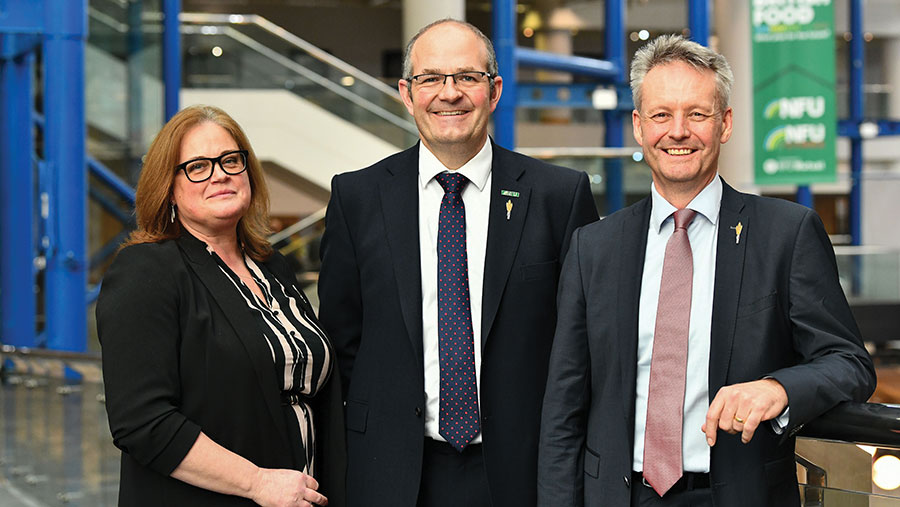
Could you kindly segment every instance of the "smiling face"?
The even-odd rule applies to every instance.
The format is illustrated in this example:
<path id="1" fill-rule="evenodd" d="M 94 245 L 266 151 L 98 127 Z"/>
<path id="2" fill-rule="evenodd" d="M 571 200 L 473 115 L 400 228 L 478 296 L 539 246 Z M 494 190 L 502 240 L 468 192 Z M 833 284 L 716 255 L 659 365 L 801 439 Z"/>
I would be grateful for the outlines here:
<path id="1" fill-rule="evenodd" d="M 172 198 L 178 210 L 178 218 L 184 227 L 194 235 L 209 236 L 219 235 L 223 233 L 234 233 L 237 224 L 250 205 L 251 189 L 247 170 L 236 175 L 229 175 L 216 163 L 212 176 L 205 181 L 197 183 L 189 181 L 182 170 L 176 173 Z M 180 151 L 179 164 L 199 157 L 217 157 L 223 153 L 240 149 L 232 136 L 223 127 L 211 122 L 203 122 L 190 129 L 183 138 Z"/>
<path id="2" fill-rule="evenodd" d="M 696 196 L 716 175 L 720 145 L 730 138 L 732 127 L 732 108 L 721 111 L 716 101 L 716 77 L 713 71 L 699 71 L 685 62 L 674 62 L 653 67 L 644 78 L 641 91 L 641 111 L 633 111 L 633 133 L 638 144 L 642 146 L 645 158 L 652 171 L 654 184 L 662 196 L 678 207 L 673 200 L 676 195 Z"/>
<path id="3" fill-rule="evenodd" d="M 457 168 L 477 154 L 486 141 L 489 119 L 501 95 L 502 79 L 496 76 L 493 88 L 486 81 L 478 86 L 463 90 L 457 87 L 452 78 L 447 78 L 443 86 L 435 89 L 423 89 L 405 80 L 399 80 L 400 94 L 409 112 L 414 117 L 422 142 L 448 167 L 461 161 Z M 471 30 L 460 24 L 449 22 L 434 26 L 419 37 L 411 50 L 412 75 L 427 73 L 449 74 L 464 71 L 487 71 L 487 51 L 483 43 Z"/>

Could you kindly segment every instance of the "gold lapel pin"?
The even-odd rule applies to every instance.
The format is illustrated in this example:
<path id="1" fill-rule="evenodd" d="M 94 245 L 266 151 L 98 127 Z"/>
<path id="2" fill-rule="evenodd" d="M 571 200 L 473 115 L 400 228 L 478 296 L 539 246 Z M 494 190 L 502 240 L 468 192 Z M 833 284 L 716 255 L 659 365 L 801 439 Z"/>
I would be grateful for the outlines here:
<path id="1" fill-rule="evenodd" d="M 736 239 L 735 244 L 739 244 L 741 233 L 743 229 L 742 222 L 737 222 L 739 223 L 735 226 L 734 226 L 730 228 L 734 230 L 736 235 Z"/>
<path id="2" fill-rule="evenodd" d="M 506 216 L 507 220 L 510 220 L 511 213 L 512 207 L 513 209 L 513 204 L 511 200 L 508 200 L 506 204 Z"/>

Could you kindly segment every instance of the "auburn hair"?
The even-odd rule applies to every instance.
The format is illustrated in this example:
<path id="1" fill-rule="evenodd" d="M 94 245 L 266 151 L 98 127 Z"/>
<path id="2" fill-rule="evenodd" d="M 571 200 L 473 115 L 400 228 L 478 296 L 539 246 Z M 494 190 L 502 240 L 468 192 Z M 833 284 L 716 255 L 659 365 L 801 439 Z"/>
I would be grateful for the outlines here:
<path id="1" fill-rule="evenodd" d="M 272 248 L 266 237 L 270 234 L 269 221 L 269 195 L 261 165 L 254 152 L 246 135 L 236 121 L 221 109 L 206 105 L 194 105 L 181 110 L 164 125 L 151 144 L 145 157 L 137 186 L 135 199 L 136 227 L 123 246 L 143 243 L 158 242 L 179 237 L 183 231 L 179 220 L 171 221 L 171 206 L 174 183 L 177 172 L 175 168 L 179 161 L 182 141 L 187 133 L 196 126 L 209 121 L 223 128 L 232 136 L 239 148 L 248 152 L 247 169 L 251 191 L 249 207 L 243 217 L 239 219 L 236 233 L 245 253 L 256 261 L 265 261 L 272 253 Z"/>

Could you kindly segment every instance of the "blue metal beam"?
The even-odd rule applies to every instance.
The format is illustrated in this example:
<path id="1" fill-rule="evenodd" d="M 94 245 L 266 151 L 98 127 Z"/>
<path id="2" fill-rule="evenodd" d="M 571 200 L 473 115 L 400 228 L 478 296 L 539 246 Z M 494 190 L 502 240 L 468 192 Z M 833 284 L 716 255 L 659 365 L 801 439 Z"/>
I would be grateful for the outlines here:
<path id="1" fill-rule="evenodd" d="M 107 261 L 110 257 L 116 253 L 120 246 L 128 237 L 131 233 L 131 228 L 120 231 L 115 237 L 111 239 L 92 255 L 90 261 L 90 265 L 92 269 Z M 91 292 L 89 289 L 87 297 L 89 305 L 91 301 Z"/>
<path id="2" fill-rule="evenodd" d="M 494 0 L 492 15 L 493 42 L 498 61 L 499 73 L 503 79 L 503 92 L 493 115 L 495 128 L 495 141 L 500 145 L 508 149 L 514 149 L 516 144 L 516 135 L 515 131 L 517 88 L 516 33 L 516 0 Z"/>
<path id="3" fill-rule="evenodd" d="M 164 20 L 163 27 L 163 76 L 165 92 L 165 117 L 166 121 L 179 111 L 179 95 L 181 83 L 181 39 L 178 15 L 181 10 L 181 0 L 164 0 L 163 7 Z"/>
<path id="4" fill-rule="evenodd" d="M 625 0 L 605 0 L 605 13 L 606 27 L 604 36 L 606 60 L 612 64 L 617 71 L 613 79 L 616 83 L 628 83 L 625 73 Z M 624 207 L 625 201 L 623 165 L 620 159 L 608 159 L 604 161 L 607 208 L 606 212 L 609 214 Z M 612 148 L 624 146 L 623 121 L 623 114 L 618 111 L 604 111 L 605 125 L 605 146 Z"/>
<path id="5" fill-rule="evenodd" d="M 709 27 L 710 11 L 709 0 L 689 0 L 688 13 L 688 25 L 691 39 L 704 46 L 708 46 L 708 41 L 710 28 Z"/>
<path id="6" fill-rule="evenodd" d="M 135 190 L 110 170 L 101 163 L 88 155 L 87 160 L 87 165 L 90 173 L 110 188 L 121 198 L 133 207 L 135 201 Z"/>
<path id="7" fill-rule="evenodd" d="M 123 225 L 129 225 L 134 223 L 133 214 L 122 211 L 116 202 L 100 191 L 93 186 L 89 186 L 88 191 L 89 197 L 105 211 L 111 215 Z"/>
<path id="8" fill-rule="evenodd" d="M 78 351 L 86 350 L 87 323 L 85 306 L 87 257 L 86 244 L 86 196 L 87 178 L 85 152 L 84 53 L 87 30 L 87 0 L 47 0 L 48 23 L 46 36 L 43 43 L 45 128 L 44 132 L 45 158 L 51 180 L 55 183 L 50 196 L 50 213 L 55 220 L 55 227 L 48 231 L 50 240 L 45 278 L 45 305 L 47 346 L 52 349 Z"/>
<path id="9" fill-rule="evenodd" d="M 900 135 L 900 120 L 882 119 L 880 120 L 865 120 L 868 122 L 874 123 L 877 127 L 877 136 L 895 136 Z M 853 138 L 860 138 L 859 125 L 856 121 L 850 119 L 838 120 L 838 135 Z"/>
<path id="10" fill-rule="evenodd" d="M 863 35 L 863 11 L 862 0 L 850 0 L 850 25 L 852 37 L 850 44 L 850 121 L 857 125 L 863 120 L 864 93 L 863 88 L 864 52 Z M 862 201 L 861 182 L 863 160 L 862 151 L 863 146 L 861 137 L 852 137 L 851 141 L 851 181 L 850 204 L 850 223 L 851 245 L 862 245 L 861 225 L 862 221 L 861 213 Z"/>
<path id="11" fill-rule="evenodd" d="M 35 174 L 33 162 L 33 132 L 31 128 L 32 78 L 35 58 L 32 52 L 14 58 L 0 59 L 0 235 L 0 319 L 2 323 L 0 342 L 15 346 L 34 347 L 36 338 L 36 298 L 34 290 L 35 226 Z M 4 41 L 12 41 L 16 35 L 3 35 Z"/>
<path id="12" fill-rule="evenodd" d="M 621 74 L 621 70 L 617 64 L 610 61 L 576 56 L 556 54 L 522 47 L 517 47 L 514 54 L 519 65 L 566 72 L 595 78 L 609 82 L 614 82 Z"/>
<path id="13" fill-rule="evenodd" d="M 524 108 L 581 108 L 593 109 L 592 94 L 598 85 L 591 83 L 520 83 L 516 86 L 518 90 L 517 107 Z"/>

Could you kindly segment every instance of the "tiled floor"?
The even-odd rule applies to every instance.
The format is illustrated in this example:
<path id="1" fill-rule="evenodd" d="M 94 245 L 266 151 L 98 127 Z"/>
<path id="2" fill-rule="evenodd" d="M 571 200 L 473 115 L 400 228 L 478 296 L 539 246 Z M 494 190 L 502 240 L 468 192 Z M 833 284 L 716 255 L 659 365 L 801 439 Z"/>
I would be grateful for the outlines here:
<path id="1" fill-rule="evenodd" d="M 87 507 L 115 506 L 116 501 L 119 467 L 119 452 L 112 444 L 99 384 L 90 382 L 71 386 L 60 380 L 43 377 L 24 377 L 10 376 L 0 387 L 0 507 L 82 506 Z"/>
<path id="2" fill-rule="evenodd" d="M 96 380 L 71 385 L 53 376 L 61 372 L 44 371 L 50 375 L 26 376 L 8 375 L 0 386 L 0 507 L 40 507 L 63 506 L 101 507 L 116 505 L 120 453 L 112 444 L 102 397 L 101 384 Z M 878 367 L 879 386 L 871 401 L 886 403 L 900 403 L 900 367 L 891 365 Z M 83 370 L 89 378 L 99 379 L 99 370 L 94 366 Z M 28 371 L 35 371 L 33 363 Z"/>

